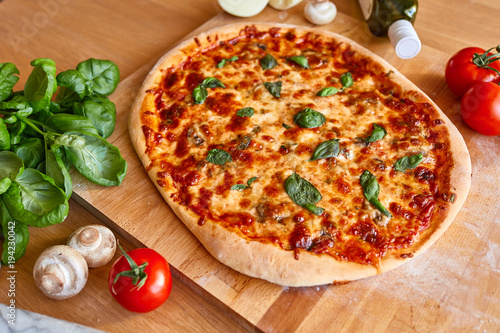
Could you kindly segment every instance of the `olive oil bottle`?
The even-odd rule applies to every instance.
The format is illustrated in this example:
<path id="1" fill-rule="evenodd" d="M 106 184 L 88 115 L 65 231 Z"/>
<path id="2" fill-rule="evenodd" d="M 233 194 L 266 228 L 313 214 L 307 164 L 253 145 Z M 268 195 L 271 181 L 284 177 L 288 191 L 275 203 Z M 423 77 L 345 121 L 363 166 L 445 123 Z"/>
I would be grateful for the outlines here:
<path id="1" fill-rule="evenodd" d="M 392 44 L 395 48 L 396 54 L 403 59 L 408 59 L 417 55 L 421 48 L 421 44 L 413 25 L 415 21 L 418 9 L 418 0 L 358 0 L 369 29 L 372 34 L 379 37 L 388 36 Z"/>

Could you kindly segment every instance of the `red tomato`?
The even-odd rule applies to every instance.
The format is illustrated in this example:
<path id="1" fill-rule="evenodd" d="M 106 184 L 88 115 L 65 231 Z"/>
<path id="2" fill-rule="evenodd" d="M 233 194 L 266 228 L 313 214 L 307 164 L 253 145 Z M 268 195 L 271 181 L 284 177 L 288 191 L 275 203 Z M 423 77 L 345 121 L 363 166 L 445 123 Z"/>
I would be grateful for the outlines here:
<path id="1" fill-rule="evenodd" d="M 490 82 L 481 82 L 476 84 L 465 93 L 461 101 L 461 108 L 460 108 L 462 117 L 468 126 L 479 133 L 490 136 L 496 136 L 500 135 L 500 85 Z"/>
<path id="2" fill-rule="evenodd" d="M 481 82 L 500 82 L 500 61 L 496 61 L 499 59 L 498 54 L 494 54 L 494 57 L 488 59 L 488 57 L 493 56 L 493 54 L 486 52 L 484 49 L 475 47 L 470 47 L 461 50 L 451 57 L 446 65 L 445 78 L 448 86 L 453 93 L 459 97 L 460 97 L 470 88 L 476 83 Z"/>
<path id="3" fill-rule="evenodd" d="M 153 250 L 146 248 L 142 248 L 129 251 L 127 255 L 122 249 L 124 256 L 120 257 L 113 265 L 109 273 L 108 280 L 109 289 L 114 298 L 124 307 L 130 311 L 142 313 L 152 311 L 164 303 L 169 296 L 172 286 L 172 279 L 169 264 L 160 254 Z"/>

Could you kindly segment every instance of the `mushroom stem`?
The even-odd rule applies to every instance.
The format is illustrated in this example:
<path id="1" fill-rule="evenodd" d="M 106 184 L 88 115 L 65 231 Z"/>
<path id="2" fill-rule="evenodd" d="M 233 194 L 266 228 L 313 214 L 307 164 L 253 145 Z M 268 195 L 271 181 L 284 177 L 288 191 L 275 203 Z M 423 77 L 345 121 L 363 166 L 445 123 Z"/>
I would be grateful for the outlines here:
<path id="1" fill-rule="evenodd" d="M 61 292 L 64 288 L 64 280 L 65 282 L 64 274 L 61 270 L 59 264 L 54 263 L 46 266 L 41 276 L 41 287 L 50 293 L 57 294 Z"/>

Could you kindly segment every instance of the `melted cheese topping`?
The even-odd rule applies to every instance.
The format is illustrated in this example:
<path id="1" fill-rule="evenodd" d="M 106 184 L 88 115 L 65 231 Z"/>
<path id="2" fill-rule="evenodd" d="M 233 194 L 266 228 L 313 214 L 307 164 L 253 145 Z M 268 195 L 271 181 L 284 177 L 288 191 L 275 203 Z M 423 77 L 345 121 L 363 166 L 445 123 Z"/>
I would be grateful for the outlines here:
<path id="1" fill-rule="evenodd" d="M 142 119 L 152 165 L 160 168 L 157 182 L 167 190 L 178 204 L 186 206 L 200 216 L 199 228 L 205 223 L 217 223 L 249 240 L 271 243 L 298 254 L 301 250 L 328 254 L 338 259 L 374 265 L 389 251 L 396 251 L 409 247 L 443 218 L 450 197 L 449 178 L 451 163 L 447 130 L 433 106 L 418 92 L 404 90 L 390 78 L 396 74 L 386 72 L 374 61 L 353 51 L 348 45 L 314 34 L 296 36 L 294 32 L 274 30 L 259 32 L 249 28 L 236 39 L 222 42 L 202 52 L 190 56 L 177 66 L 165 70 L 162 84 L 148 91 L 155 99 L 156 109 L 143 110 Z M 284 181 L 295 172 L 311 183 L 323 197 L 316 205 L 326 210 L 320 217 L 294 203 L 284 190 Z M 392 213 L 392 219 L 383 215 L 365 199 L 359 178 L 366 169 L 377 178 L 380 188 L 379 201 Z M 309 129 L 298 127 L 293 120 L 294 114 L 310 107 L 326 116 L 326 122 L 320 127 Z M 308 161 L 319 144 L 330 139 L 340 139 L 340 154 L 336 157 Z M 192 92 L 206 77 L 215 77 L 224 84 L 226 88 L 207 88 L 208 96 L 202 104 L 195 104 Z M 425 159 L 419 166 L 403 173 L 394 170 L 394 163 L 401 157 L 422 153 Z M 213 149 L 225 150 L 233 159 L 221 166 L 206 161 L 207 153 Z M 361 141 L 372 133 L 374 123 L 384 127 L 388 134 L 381 140 L 371 143 Z M 282 81 L 280 98 L 273 97 L 262 83 Z M 275 68 L 263 70 L 259 61 L 269 53 L 279 62 Z M 306 70 L 288 59 L 296 54 L 307 57 L 310 68 Z M 353 75 L 354 85 L 344 89 L 339 77 L 348 71 Z M 340 91 L 332 96 L 318 97 L 317 92 L 326 87 L 337 87 Z M 252 107 L 256 113 L 250 117 L 241 117 L 236 114 L 238 109 Z M 230 190 L 234 184 L 245 184 L 253 177 L 257 177 L 250 187 L 242 190 Z M 239 57 L 218 69 L 217 63 L 235 56 Z"/>

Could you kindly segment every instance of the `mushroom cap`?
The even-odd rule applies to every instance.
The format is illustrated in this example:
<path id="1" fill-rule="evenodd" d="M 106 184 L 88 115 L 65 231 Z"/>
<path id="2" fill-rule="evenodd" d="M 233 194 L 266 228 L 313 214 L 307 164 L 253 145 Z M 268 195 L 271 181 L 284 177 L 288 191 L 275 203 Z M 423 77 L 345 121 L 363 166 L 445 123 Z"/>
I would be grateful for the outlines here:
<path id="1" fill-rule="evenodd" d="M 307 20 L 312 23 L 318 25 L 322 25 L 330 23 L 336 17 L 337 11 L 335 4 L 327 0 L 316 0 L 314 1 L 309 1 L 304 8 L 304 14 Z"/>
<path id="2" fill-rule="evenodd" d="M 88 278 L 88 269 L 86 261 L 77 250 L 65 245 L 57 245 L 48 248 L 42 252 L 35 263 L 33 271 L 34 281 L 38 287 L 47 297 L 60 300 L 69 298 L 77 294 L 82 290 L 86 283 Z"/>
<path id="3" fill-rule="evenodd" d="M 101 267 L 109 262 L 113 257 L 116 251 L 116 240 L 112 231 L 104 226 L 96 224 L 97 225 L 89 225 L 81 227 L 74 231 L 70 236 L 67 244 L 78 251 L 85 259 L 87 261 L 88 267 L 93 268 Z"/>

